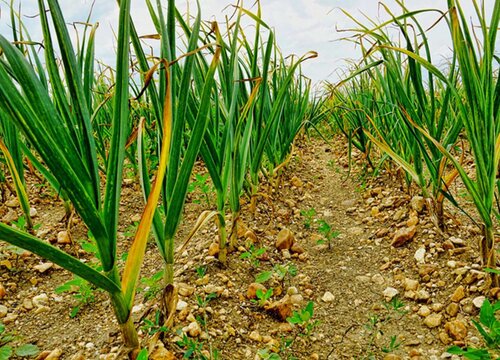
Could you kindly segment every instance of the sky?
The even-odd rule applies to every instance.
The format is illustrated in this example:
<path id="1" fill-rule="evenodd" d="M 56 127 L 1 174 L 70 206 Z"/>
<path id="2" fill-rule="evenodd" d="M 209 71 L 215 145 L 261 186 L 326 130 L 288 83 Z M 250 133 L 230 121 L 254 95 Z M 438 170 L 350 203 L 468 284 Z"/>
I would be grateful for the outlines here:
<path id="1" fill-rule="evenodd" d="M 301 55 L 311 50 L 319 52 L 318 58 L 307 61 L 303 66 L 304 73 L 316 83 L 326 80 L 330 82 L 337 82 L 345 72 L 349 60 L 360 58 L 360 50 L 347 40 L 341 40 L 348 34 L 339 30 L 351 29 L 354 23 L 343 13 L 341 8 L 361 20 L 366 15 L 372 19 L 387 20 L 387 15 L 377 0 L 261 0 L 263 20 L 275 29 L 277 42 L 284 55 L 294 54 Z M 114 32 L 118 27 L 118 7 L 113 0 L 95 0 L 91 22 L 99 22 L 96 51 L 97 58 L 109 63 L 114 57 Z M 451 46 L 449 34 L 444 23 L 429 30 L 427 34 L 430 38 L 434 59 L 445 59 L 450 56 Z M 85 21 L 94 0 L 60 0 L 61 7 L 68 23 L 76 21 Z M 225 15 L 231 12 L 226 5 L 234 3 L 229 0 L 202 0 L 202 19 L 223 21 Z M 41 38 L 38 20 L 29 16 L 38 14 L 36 0 L 16 0 L 16 4 L 21 4 L 23 18 L 34 40 Z M 132 0 L 132 14 L 140 34 L 152 34 L 155 30 L 149 20 L 147 9 L 143 0 Z M 446 9 L 447 0 L 406 0 L 406 6 L 411 9 L 434 8 Z M 6 4 L 0 1 L 0 33 L 10 37 L 9 20 L 9 10 Z M 426 15 L 421 19 L 424 26 L 428 27 L 436 21 L 439 16 L 435 13 Z M 462 0 L 461 3 L 467 13 L 472 14 L 472 0 Z M 399 9 L 394 0 L 387 0 L 383 2 L 395 12 Z M 186 9 L 186 0 L 177 0 L 177 6 L 182 10 Z M 255 0 L 244 0 L 244 7 L 251 8 Z M 487 9 L 492 10 L 494 0 L 485 0 Z M 195 3 L 191 1 L 191 9 L 193 12 Z"/>

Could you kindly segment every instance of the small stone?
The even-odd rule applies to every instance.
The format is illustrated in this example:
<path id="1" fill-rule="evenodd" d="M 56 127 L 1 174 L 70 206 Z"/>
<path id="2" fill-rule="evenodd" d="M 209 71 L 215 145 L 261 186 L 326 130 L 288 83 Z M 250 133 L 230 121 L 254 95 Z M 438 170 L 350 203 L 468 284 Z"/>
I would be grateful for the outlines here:
<path id="1" fill-rule="evenodd" d="M 455 249 L 455 247 L 453 243 L 451 241 L 447 240 L 446 241 L 442 243 L 442 248 L 445 250 L 451 250 Z"/>
<path id="2" fill-rule="evenodd" d="M 385 197 L 382 201 L 381 205 L 379 206 L 383 209 L 388 208 L 392 208 L 394 206 L 395 200 L 393 197 Z"/>
<path id="3" fill-rule="evenodd" d="M 291 180 L 291 182 L 292 186 L 293 186 L 297 188 L 299 188 L 303 187 L 303 182 L 298 177 L 294 176 Z"/>
<path id="4" fill-rule="evenodd" d="M 327 291 L 328 292 L 325 292 L 322 298 L 322 301 L 327 302 L 327 303 L 335 301 L 335 297 L 332 293 Z"/>
<path id="5" fill-rule="evenodd" d="M 3 318 L 3 323 L 6 324 L 14 323 L 17 319 L 20 316 L 17 314 L 11 314 L 13 313 L 9 314 Z"/>
<path id="6" fill-rule="evenodd" d="M 261 342 L 262 341 L 262 337 L 259 333 L 258 331 L 253 331 L 249 334 L 249 338 L 254 341 L 259 342 Z"/>
<path id="7" fill-rule="evenodd" d="M 383 360 L 401 360 L 401 357 L 395 354 L 388 354 L 384 356 Z"/>
<path id="8" fill-rule="evenodd" d="M 417 314 L 422 317 L 426 317 L 430 315 L 431 313 L 431 309 L 430 311 L 429 307 L 424 305 L 423 307 L 422 305 L 417 313 Z"/>
<path id="9" fill-rule="evenodd" d="M 200 336 L 201 332 L 201 329 L 199 324 L 195 320 L 188 325 L 186 333 L 191 337 L 196 337 Z"/>
<path id="10" fill-rule="evenodd" d="M 33 297 L 32 301 L 35 306 L 39 308 L 44 307 L 48 305 L 49 298 L 48 298 L 47 294 L 43 293 L 34 297 Z"/>
<path id="11" fill-rule="evenodd" d="M 86 360 L 86 359 L 82 352 L 79 352 L 71 357 L 70 360 Z M 110 355 L 109 359 L 116 359 L 116 355 L 114 354 L 107 354 Z M 108 355 L 105 359 L 106 360 L 108 359 Z"/>
<path id="12" fill-rule="evenodd" d="M 9 209 L 7 213 L 7 214 L 4 215 L 2 219 L 2 222 L 7 223 L 11 223 L 17 220 L 18 218 L 18 216 L 15 210 Z"/>
<path id="13" fill-rule="evenodd" d="M 299 305 L 304 301 L 303 296 L 299 294 L 295 294 L 290 296 L 290 302 L 295 305 Z"/>
<path id="14" fill-rule="evenodd" d="M 251 230 L 247 230 L 244 235 L 244 237 L 246 240 L 250 240 L 253 244 L 257 243 L 258 240 L 256 234 Z"/>
<path id="15" fill-rule="evenodd" d="M 420 301 L 426 301 L 430 299 L 430 295 L 429 292 L 423 289 L 422 289 L 417 292 L 417 300 Z"/>
<path id="16" fill-rule="evenodd" d="M 386 236 L 389 232 L 390 231 L 386 228 L 382 229 L 381 229 L 376 232 L 375 235 L 376 238 L 382 238 Z"/>
<path id="17" fill-rule="evenodd" d="M 0 305 L 0 318 L 3 318 L 7 316 L 8 312 L 8 308 L 4 305 Z"/>
<path id="18" fill-rule="evenodd" d="M 54 266 L 54 264 L 50 262 L 46 262 L 48 263 L 44 263 L 37 265 L 36 264 L 33 268 L 41 273 L 45 273 L 48 270 Z"/>
<path id="19" fill-rule="evenodd" d="M 417 227 L 413 226 L 411 227 L 399 229 L 394 236 L 393 240 L 391 244 L 394 247 L 400 247 L 404 245 L 408 242 L 412 240 L 416 233 Z"/>
<path id="20" fill-rule="evenodd" d="M 425 263 L 425 258 L 426 250 L 424 247 L 420 247 L 416 252 L 415 251 L 414 258 L 417 262 L 417 263 L 421 264 Z"/>
<path id="21" fill-rule="evenodd" d="M 293 246 L 294 242 L 294 237 L 293 233 L 289 230 L 285 228 L 281 230 L 278 234 L 275 245 L 278 250 L 288 250 Z"/>
<path id="22" fill-rule="evenodd" d="M 464 246 L 466 245 L 463 239 L 456 237 L 451 237 L 450 236 L 449 241 L 456 246 Z"/>
<path id="23" fill-rule="evenodd" d="M 273 342 L 274 340 L 271 336 L 267 335 L 263 336 L 262 337 L 262 342 L 266 343 L 267 344 Z"/>
<path id="24" fill-rule="evenodd" d="M 132 224 L 135 223 L 139 223 L 141 219 L 142 215 L 138 213 L 137 213 L 133 215 L 132 215 L 130 219 L 130 220 Z"/>
<path id="25" fill-rule="evenodd" d="M 407 227 L 411 227 L 417 225 L 419 222 L 419 218 L 416 216 L 411 216 L 406 223 L 406 224 Z"/>
<path id="26" fill-rule="evenodd" d="M 299 254 L 299 255 L 305 253 L 305 249 L 296 243 L 294 243 L 290 249 L 292 253 Z"/>
<path id="27" fill-rule="evenodd" d="M 414 196 L 411 200 L 410 204 L 413 210 L 414 210 L 419 213 L 422 213 L 425 207 L 425 199 L 421 196 Z"/>
<path id="28" fill-rule="evenodd" d="M 373 283 L 377 284 L 378 285 L 383 285 L 385 284 L 385 280 L 383 276 L 380 274 L 374 274 L 371 279 Z"/>
<path id="29" fill-rule="evenodd" d="M 31 218 L 32 218 L 36 217 L 38 213 L 36 209 L 33 207 L 31 207 L 29 213 Z"/>
<path id="30" fill-rule="evenodd" d="M 465 324 L 461 321 L 459 320 L 455 320 L 453 321 L 447 322 L 444 327 L 446 332 L 455 340 L 464 340 L 467 335 L 467 328 Z"/>
<path id="31" fill-rule="evenodd" d="M 182 311 L 186 309 L 187 309 L 188 305 L 188 303 L 182 300 L 178 300 L 176 308 L 177 311 Z"/>
<path id="32" fill-rule="evenodd" d="M 3 299 L 7 294 L 6 290 L 2 283 L 0 283 L 0 299 Z"/>
<path id="33" fill-rule="evenodd" d="M 149 356 L 148 354 L 148 358 L 151 360 L 175 360 L 176 356 L 171 352 L 165 349 L 164 345 L 161 341 L 157 341 L 157 342 L 153 350 Z"/>
<path id="34" fill-rule="evenodd" d="M 288 294 L 286 295 L 291 295 L 289 296 L 295 295 L 299 293 L 298 289 L 295 287 L 293 286 L 288 288 L 286 293 Z"/>
<path id="35" fill-rule="evenodd" d="M 443 318 L 444 317 L 440 314 L 432 314 L 425 318 L 424 323 L 427 327 L 432 328 L 434 328 L 440 326 L 442 322 Z"/>
<path id="36" fill-rule="evenodd" d="M 448 305 L 446 309 L 446 313 L 450 316 L 453 317 L 457 316 L 457 315 L 459 311 L 459 306 L 458 304 L 453 302 Z"/>
<path id="37" fill-rule="evenodd" d="M 178 293 L 180 296 L 187 297 L 191 296 L 194 293 L 195 289 L 195 288 L 184 283 L 180 283 L 177 285 L 178 289 Z"/>
<path id="38" fill-rule="evenodd" d="M 23 301 L 23 308 L 29 311 L 30 309 L 31 311 L 34 307 L 33 304 L 31 300 L 27 298 L 26 297 Z"/>
<path id="39" fill-rule="evenodd" d="M 491 297 L 492 297 L 497 300 L 500 299 L 500 289 L 499 287 L 495 287 L 491 289 L 490 292 Z"/>
<path id="40" fill-rule="evenodd" d="M 439 303 L 433 303 L 431 306 L 431 310 L 435 312 L 441 312 L 443 310 L 444 306 L 443 304 Z"/>
<path id="41" fill-rule="evenodd" d="M 59 348 L 55 349 L 48 354 L 49 355 L 45 357 L 45 360 L 59 360 L 63 353 L 64 352 L 60 349 Z"/>
<path id="42" fill-rule="evenodd" d="M 474 298 L 472 302 L 473 302 L 474 306 L 479 309 L 481 308 L 483 304 L 486 299 L 486 297 L 484 296 L 480 296 L 475 298 Z"/>
<path id="43" fill-rule="evenodd" d="M 10 208 L 14 208 L 18 207 L 19 204 L 17 199 L 16 198 L 12 198 L 14 199 L 7 200 L 5 203 L 6 206 Z"/>
<path id="44" fill-rule="evenodd" d="M 219 243 L 216 242 L 212 242 L 209 247 L 208 252 L 208 256 L 214 256 L 214 257 L 218 255 L 220 251 L 220 248 Z"/>
<path id="45" fill-rule="evenodd" d="M 440 340 L 444 345 L 448 345 L 451 344 L 452 340 L 446 332 L 442 331 L 443 332 L 440 332 L 438 336 Z M 452 354 L 450 354 L 446 353 L 442 355 L 441 358 L 449 358 L 452 356 L 448 356 Z M 442 356 L 446 354 L 449 354 L 446 356 Z M 437 357 L 436 358 L 437 360 Z"/>
<path id="46" fill-rule="evenodd" d="M 290 302 L 290 298 L 286 295 L 284 298 L 265 307 L 267 311 L 271 313 L 274 317 L 283 321 L 287 321 L 285 320 L 292 315 L 293 304 Z"/>
<path id="47" fill-rule="evenodd" d="M 203 289 L 206 294 L 216 294 L 219 296 L 221 295 L 224 290 L 224 288 L 219 286 L 211 285 L 213 284 L 208 284 Z"/>
<path id="48" fill-rule="evenodd" d="M 68 232 L 66 231 L 59 231 L 57 235 L 57 243 L 60 244 L 72 244 L 71 239 Z"/>
<path id="49" fill-rule="evenodd" d="M 393 220 L 394 222 L 398 222 L 403 219 L 406 215 L 406 209 L 402 208 L 399 208 L 401 209 L 397 210 L 393 217 Z"/>
<path id="50" fill-rule="evenodd" d="M 287 249 L 285 249 L 281 251 L 281 256 L 282 254 L 283 259 L 287 260 L 291 259 L 291 254 L 289 250 Z"/>
<path id="51" fill-rule="evenodd" d="M 425 278 L 427 276 L 429 276 L 436 271 L 436 266 L 432 265 L 423 265 L 419 266 L 419 275 L 423 278 Z"/>
<path id="52" fill-rule="evenodd" d="M 399 292 L 397 289 L 396 289 L 392 287 L 387 287 L 383 292 L 383 296 L 385 297 L 386 301 L 390 301 L 391 300 L 400 293 Z"/>
<path id="53" fill-rule="evenodd" d="M 463 286 L 459 286 L 455 291 L 451 297 L 450 300 L 453 302 L 459 302 L 466 297 L 465 292 L 465 290 Z"/>
<path id="54" fill-rule="evenodd" d="M 256 294 L 259 289 L 264 293 L 267 291 L 266 287 L 263 285 L 259 283 L 253 283 L 251 284 L 250 284 L 247 290 L 247 298 L 250 299 L 256 299 L 257 297 L 257 295 Z"/>
<path id="55" fill-rule="evenodd" d="M 403 284 L 405 291 L 415 291 L 417 290 L 419 286 L 419 282 L 415 280 L 407 278 L 403 281 Z"/>
<path id="56" fill-rule="evenodd" d="M 449 260 L 451 261 L 448 261 L 446 265 L 448 266 L 446 267 L 453 268 L 451 269 L 456 268 L 457 264 L 457 262 L 453 260 Z"/>
<path id="57" fill-rule="evenodd" d="M 142 312 L 144 309 L 145 305 L 141 303 L 141 304 L 136 305 L 132 307 L 132 311 L 130 311 L 134 314 L 137 314 Z"/>

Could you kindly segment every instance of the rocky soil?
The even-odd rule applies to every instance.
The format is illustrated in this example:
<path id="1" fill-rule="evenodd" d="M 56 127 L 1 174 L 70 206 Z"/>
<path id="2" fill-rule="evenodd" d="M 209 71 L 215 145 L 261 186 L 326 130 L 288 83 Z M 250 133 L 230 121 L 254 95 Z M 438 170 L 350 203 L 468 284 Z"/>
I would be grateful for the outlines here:
<path id="1" fill-rule="evenodd" d="M 176 271 L 179 299 L 174 327 L 166 331 L 155 321 L 158 308 L 155 299 L 161 289 L 156 275 L 163 265 L 152 241 L 148 248 L 134 314 L 145 347 L 149 349 L 149 359 L 204 359 L 272 359 L 271 354 L 278 354 L 283 359 L 432 359 L 457 358 L 445 352 L 452 344 L 481 346 L 480 336 L 472 324 L 485 298 L 497 299 L 500 289 L 492 287 L 479 263 L 477 244 L 480 230 L 455 208 L 447 207 L 446 232 L 438 232 L 431 221 L 423 197 L 405 190 L 398 172 L 384 171 L 374 178 L 364 173 L 361 165 L 355 165 L 349 176 L 347 150 L 343 139 L 333 139 L 331 144 L 316 140 L 301 143 L 286 170 L 276 182 L 262 187 L 256 212 L 249 211 L 249 204 L 245 204 L 237 251 L 230 254 L 227 268 L 222 268 L 217 259 L 217 231 L 213 223 L 201 230 L 178 257 Z M 0 255 L 0 320 L 6 327 L 5 333 L 16 334 L 14 345 L 35 344 L 41 351 L 36 359 L 125 359 L 119 334 L 107 296 L 80 283 L 69 292 L 57 291 L 58 287 L 73 279 L 67 272 L 33 255 L 2 244 Z M 76 215 L 66 225 L 63 206 L 51 192 L 30 178 L 33 213 L 39 236 L 86 261 L 92 261 L 92 245 L 88 242 L 86 229 Z M 120 245 L 122 253 L 126 253 L 142 204 L 140 190 L 131 178 L 123 190 Z M 179 236 L 179 245 L 202 211 L 213 207 L 213 199 L 198 188 L 190 194 Z M 20 208 L 11 196 L 0 208 L 1 221 L 23 227 L 19 222 Z M 291 324 L 287 319 L 308 313 L 313 313 L 311 319 L 300 324 Z M 470 208 L 469 201 L 458 185 L 455 193 L 465 208 Z M 75 317 L 70 316 L 73 309 L 80 305 Z M 361 163 L 361 154 L 355 154 L 354 160 Z"/>

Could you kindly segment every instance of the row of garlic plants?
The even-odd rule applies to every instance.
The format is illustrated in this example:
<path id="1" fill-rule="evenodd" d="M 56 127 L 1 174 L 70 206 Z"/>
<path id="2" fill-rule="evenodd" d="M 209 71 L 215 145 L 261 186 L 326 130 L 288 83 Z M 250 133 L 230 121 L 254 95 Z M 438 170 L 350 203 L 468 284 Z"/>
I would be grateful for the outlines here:
<path id="1" fill-rule="evenodd" d="M 95 37 L 99 29 L 88 21 L 77 43 L 73 43 L 58 0 L 38 0 L 40 22 L 43 32 L 43 51 L 39 54 L 36 43 L 29 38 L 18 15 L 12 10 L 13 40 L 0 35 L 0 79 L 1 151 L 21 203 L 25 201 L 29 215 L 29 202 L 23 175 L 26 163 L 33 164 L 35 169 L 80 216 L 96 243 L 102 272 L 27 232 L 0 223 L 0 239 L 29 251 L 55 263 L 108 293 L 126 346 L 139 349 L 139 338 L 131 316 L 140 271 L 151 229 L 164 262 L 164 289 L 161 300 L 164 324 L 171 325 L 177 299 L 174 283 L 175 237 L 182 215 L 192 171 L 196 161 L 201 160 L 209 172 L 217 194 L 217 207 L 214 212 L 202 214 L 195 228 L 215 216 L 219 228 L 220 262 L 226 263 L 228 238 L 226 224 L 228 208 L 233 216 L 228 248 L 235 247 L 241 195 L 256 196 L 262 173 L 273 174 L 289 156 L 296 136 L 308 121 L 319 121 L 321 108 L 310 97 L 310 81 L 301 75 L 301 63 L 317 55 L 312 52 L 297 58 L 285 59 L 278 49 L 273 30 L 262 20 L 260 4 L 256 5 L 256 13 L 237 6 L 235 18 L 227 20 L 224 33 L 216 22 L 207 24 L 202 20 L 200 8 L 194 19 L 186 19 L 177 9 L 173 0 L 166 3 L 145 1 L 157 33 L 153 38 L 159 42 L 159 56 L 150 56 L 130 15 L 131 0 L 119 0 L 120 15 L 114 67 L 105 66 L 95 60 Z M 124 266 L 117 259 L 117 233 L 120 222 L 119 208 L 125 163 L 136 170 L 143 191 L 145 207 Z M 255 24 L 253 41 L 248 39 L 241 23 L 243 18 Z"/>
<path id="2" fill-rule="evenodd" d="M 498 74 L 498 59 L 496 55 L 497 34 L 500 18 L 500 1 L 495 0 L 489 17 L 483 3 L 473 2 L 478 25 L 475 31 L 458 0 L 448 0 L 448 9 L 444 12 L 434 9 L 409 10 L 400 2 L 401 14 L 395 14 L 385 7 L 389 20 L 367 26 L 349 14 L 344 13 L 358 25 L 351 40 L 357 43 L 362 51 L 362 61 L 344 81 L 330 88 L 329 104 L 334 124 L 349 140 L 350 144 L 361 151 L 370 166 L 375 168 L 381 164 L 374 164 L 373 147 L 379 148 L 381 163 L 388 158 L 405 172 L 407 185 L 416 184 L 426 199 L 435 225 L 440 229 L 444 228 L 443 201 L 448 198 L 453 204 L 458 205 L 448 190 L 455 179 L 460 177 L 474 203 L 481 221 L 482 237 L 480 244 L 480 254 L 485 267 L 496 268 L 494 239 L 495 213 L 494 200 L 498 193 L 496 176 L 500 157 L 500 84 Z M 422 26 L 419 18 L 434 16 L 448 27 L 453 45 L 453 54 L 443 70 L 432 56 L 427 29 Z M 473 170 L 464 168 L 464 155 L 470 152 L 475 160 Z"/>

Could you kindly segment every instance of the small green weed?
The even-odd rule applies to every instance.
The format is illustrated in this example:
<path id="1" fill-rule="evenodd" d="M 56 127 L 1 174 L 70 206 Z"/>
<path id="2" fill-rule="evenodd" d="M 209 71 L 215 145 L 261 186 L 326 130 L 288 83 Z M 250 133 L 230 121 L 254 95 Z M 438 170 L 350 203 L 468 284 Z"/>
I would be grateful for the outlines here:
<path id="1" fill-rule="evenodd" d="M 314 313 L 314 303 L 311 301 L 309 301 L 305 308 L 298 311 L 294 311 L 292 316 L 287 318 L 288 322 L 293 325 L 298 325 L 302 328 L 303 332 L 298 335 L 309 336 L 314 328 L 319 324 L 319 320 L 312 320 Z"/>
<path id="2" fill-rule="evenodd" d="M 331 245 L 332 241 L 340 235 L 340 232 L 332 229 L 331 225 L 326 222 L 326 221 L 321 219 L 317 222 L 319 223 L 318 230 L 323 236 L 325 240 L 320 240 L 317 243 L 321 245 L 325 243 L 325 241 L 328 243 L 328 248 L 331 249 Z"/>
<path id="3" fill-rule="evenodd" d="M 198 277 L 199 278 L 203 278 L 206 274 L 207 270 L 207 266 L 198 266 L 196 269 L 196 273 Z"/>
<path id="4" fill-rule="evenodd" d="M 183 359 L 204 360 L 216 360 L 220 359 L 220 354 L 218 350 L 214 349 L 208 352 L 203 350 L 203 342 L 198 341 L 197 339 L 191 338 L 179 331 L 178 335 L 182 336 L 182 340 L 178 341 L 176 344 L 180 347 L 185 350 L 183 357 Z"/>
<path id="5" fill-rule="evenodd" d="M 12 334 L 7 332 L 3 323 L 0 323 L 0 360 L 8 360 L 14 355 L 21 357 L 30 357 L 38 355 L 39 351 L 38 346 L 31 344 L 25 344 L 14 348 L 8 344 L 15 340 L 18 340 L 18 338 Z"/>
<path id="6" fill-rule="evenodd" d="M 393 335 L 392 337 L 391 335 L 390 341 L 387 347 L 382 347 L 382 352 L 387 353 L 391 353 L 395 351 L 400 347 L 401 343 L 402 342 L 397 341 L 397 336 Z"/>
<path id="7" fill-rule="evenodd" d="M 147 301 L 156 297 L 156 296 L 162 289 L 161 281 L 163 277 L 164 271 L 162 270 L 154 274 L 150 277 L 141 278 L 140 282 L 142 286 L 137 290 L 144 293 L 144 297 Z"/>
<path id="8" fill-rule="evenodd" d="M 144 325 L 140 327 L 142 330 L 150 336 L 160 332 L 167 332 L 168 328 L 165 326 L 161 324 L 161 313 L 158 309 L 155 314 L 155 318 L 154 321 L 147 319 L 143 319 Z"/>
<path id="9" fill-rule="evenodd" d="M 244 259 L 249 260 L 249 261 L 252 266 L 252 267 L 257 268 L 260 266 L 260 262 L 259 258 L 265 253 L 267 249 L 264 247 L 257 249 L 252 245 L 251 245 L 249 250 L 245 252 L 240 255 L 240 259 Z"/>
<path id="10" fill-rule="evenodd" d="M 304 218 L 304 226 L 306 229 L 310 229 L 314 220 L 314 218 L 316 215 L 317 214 L 315 209 L 313 208 L 311 208 L 307 210 L 301 210 L 300 213 Z"/>
<path id="11" fill-rule="evenodd" d="M 188 193 L 192 193 L 199 189 L 203 195 L 206 205 L 211 206 L 210 193 L 214 191 L 208 182 L 209 180 L 209 175 L 208 173 L 204 175 L 199 174 L 195 174 L 195 178 L 188 186 Z M 192 202 L 200 205 L 201 201 L 196 199 Z"/>
<path id="12" fill-rule="evenodd" d="M 263 307 L 266 303 L 272 296 L 274 291 L 272 287 L 265 292 L 261 289 L 257 289 L 256 291 L 256 295 L 257 299 L 252 299 L 251 302 L 258 305 L 259 307 Z"/>
<path id="13" fill-rule="evenodd" d="M 95 294 L 96 288 L 87 281 L 79 277 L 75 276 L 73 279 L 68 281 L 62 285 L 56 288 L 55 291 L 58 295 L 67 292 L 73 294 L 73 298 L 77 301 L 77 305 L 73 307 L 70 313 L 70 317 L 73 318 L 77 315 L 81 308 L 94 302 L 95 302 Z"/>
<path id="14" fill-rule="evenodd" d="M 263 283 L 271 279 L 274 275 L 277 279 L 283 283 L 287 276 L 291 277 L 295 277 L 297 274 L 297 267 L 292 263 L 288 263 L 290 264 L 282 265 L 278 264 L 274 266 L 272 270 L 259 273 L 254 280 L 258 283 Z"/>

